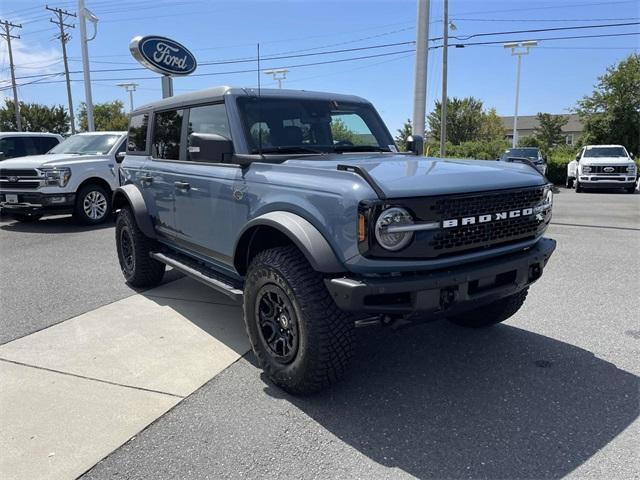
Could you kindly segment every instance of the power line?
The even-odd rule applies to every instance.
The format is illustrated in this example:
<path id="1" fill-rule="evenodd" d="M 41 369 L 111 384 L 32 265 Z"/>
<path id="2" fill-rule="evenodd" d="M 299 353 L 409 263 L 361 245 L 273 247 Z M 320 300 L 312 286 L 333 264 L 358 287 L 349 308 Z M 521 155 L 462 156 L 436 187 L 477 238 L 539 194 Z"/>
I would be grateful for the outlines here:
<path id="1" fill-rule="evenodd" d="M 518 12 L 536 10 L 543 10 L 556 9 L 571 8 L 587 6 L 599 6 L 603 5 L 610 6 L 615 4 L 636 3 L 638 0 L 620 0 L 618 1 L 598 2 L 592 3 L 570 4 L 554 5 L 535 7 L 530 7 L 511 9 L 504 9 L 489 11 L 464 12 L 460 15 L 480 15 L 490 13 L 497 13 Z"/>
<path id="2" fill-rule="evenodd" d="M 596 38 L 616 37 L 627 36 L 640 35 L 640 32 L 631 32 L 629 33 L 603 34 L 595 35 L 572 36 L 564 37 L 529 38 L 508 40 L 481 42 L 476 42 L 456 44 L 450 44 L 447 46 L 452 46 L 457 48 L 469 46 L 502 44 L 506 43 L 528 41 L 551 41 L 575 39 Z M 441 44 L 432 48 L 442 48 Z"/>

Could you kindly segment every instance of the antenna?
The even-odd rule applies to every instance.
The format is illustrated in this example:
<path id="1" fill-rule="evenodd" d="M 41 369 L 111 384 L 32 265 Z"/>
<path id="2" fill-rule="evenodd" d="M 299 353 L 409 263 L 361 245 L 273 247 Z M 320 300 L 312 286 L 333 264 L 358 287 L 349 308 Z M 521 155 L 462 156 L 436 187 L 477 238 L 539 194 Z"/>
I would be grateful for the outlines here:
<path id="1" fill-rule="evenodd" d="M 258 136 L 258 153 L 262 158 L 262 129 L 261 106 L 261 89 L 260 72 L 261 74 L 260 65 L 260 45 L 261 44 L 257 43 L 257 68 L 258 90 L 258 103 L 257 107 L 258 113 L 258 129 L 259 127 Z"/>

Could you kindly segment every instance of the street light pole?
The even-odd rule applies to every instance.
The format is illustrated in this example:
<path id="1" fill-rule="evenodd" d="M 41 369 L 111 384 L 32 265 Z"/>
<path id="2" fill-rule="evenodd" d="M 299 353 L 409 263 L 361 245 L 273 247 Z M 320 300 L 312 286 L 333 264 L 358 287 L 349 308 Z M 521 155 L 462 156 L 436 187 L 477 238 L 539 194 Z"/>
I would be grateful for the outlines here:
<path id="1" fill-rule="evenodd" d="M 116 85 L 116 86 L 123 87 L 128 93 L 129 91 L 130 107 L 130 112 L 133 111 L 134 106 L 133 99 L 133 93 L 138 85 L 137 83 L 121 83 Z"/>
<path id="2" fill-rule="evenodd" d="M 88 42 L 94 39 L 97 33 L 97 24 L 98 18 L 87 9 L 84 4 L 84 0 L 78 0 L 78 10 L 80 30 L 80 39 L 82 56 L 84 80 L 87 121 L 87 131 L 95 131 L 90 74 L 90 69 L 88 51 Z M 86 29 L 86 20 L 88 19 L 93 23 L 94 29 L 94 33 L 92 37 L 88 39 Z"/>
<path id="3" fill-rule="evenodd" d="M 518 119 L 519 97 L 522 56 L 528 55 L 531 48 L 537 46 L 537 41 L 527 41 L 523 42 L 504 43 L 504 48 L 511 49 L 511 56 L 517 56 L 516 92 L 515 95 L 515 104 L 513 126 L 512 148 L 516 148 L 518 141 L 517 123 Z"/>
<path id="4" fill-rule="evenodd" d="M 416 51 L 413 104 L 412 134 L 422 137 L 425 135 L 425 122 L 427 91 L 428 42 L 429 30 L 430 0 L 417 0 L 416 39 Z"/>
<path id="5" fill-rule="evenodd" d="M 282 87 L 282 81 L 286 79 L 287 77 L 287 73 L 290 71 L 286 69 L 277 69 L 275 70 L 268 70 L 264 71 L 264 74 L 271 75 L 272 75 L 273 79 L 278 82 L 278 88 L 281 89 Z"/>
<path id="6" fill-rule="evenodd" d="M 448 33 L 449 29 L 448 10 L 448 0 L 444 0 L 443 13 L 443 53 L 442 76 L 442 89 L 441 112 L 440 152 L 440 157 L 444 158 L 446 155 L 447 115 L 447 101 L 448 61 Z"/>

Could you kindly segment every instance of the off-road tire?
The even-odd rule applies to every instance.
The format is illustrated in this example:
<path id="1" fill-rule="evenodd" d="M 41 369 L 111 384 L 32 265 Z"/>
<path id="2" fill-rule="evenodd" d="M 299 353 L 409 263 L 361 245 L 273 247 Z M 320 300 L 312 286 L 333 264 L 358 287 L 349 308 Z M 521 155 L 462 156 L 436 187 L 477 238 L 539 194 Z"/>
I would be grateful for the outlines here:
<path id="1" fill-rule="evenodd" d="M 574 180 L 574 184 L 575 192 L 578 193 L 583 193 L 583 188 L 577 178 Z"/>
<path id="2" fill-rule="evenodd" d="M 457 325 L 472 328 L 478 328 L 487 327 L 505 321 L 516 313 L 522 306 L 528 294 L 528 288 L 517 293 L 459 315 L 448 317 L 449 321 Z"/>
<path id="3" fill-rule="evenodd" d="M 574 184 L 574 179 L 569 177 L 566 179 L 565 186 L 568 190 L 569 189 L 573 188 Z"/>
<path id="4" fill-rule="evenodd" d="M 101 186 L 97 184 L 90 184 L 82 187 L 77 193 L 73 216 L 77 222 L 83 225 L 97 225 L 106 221 L 111 216 L 111 193 Z M 104 215 L 98 218 L 92 218 L 84 211 L 84 201 L 86 197 L 92 193 L 93 192 L 104 197 Z"/>
<path id="5" fill-rule="evenodd" d="M 15 220 L 22 222 L 35 222 L 39 220 L 42 216 L 41 214 L 12 214 L 9 216 Z"/>
<path id="6" fill-rule="evenodd" d="M 269 249 L 258 253 L 251 262 L 245 279 L 244 296 L 244 316 L 247 332 L 254 352 L 260 365 L 271 380 L 282 389 L 294 395 L 303 395 L 319 391 L 340 379 L 346 372 L 352 356 L 354 339 L 354 322 L 350 315 L 340 310 L 333 301 L 323 282 L 322 276 L 312 268 L 301 252 L 294 245 Z M 287 363 L 278 360 L 268 346 L 260 327 L 259 306 L 265 288 L 279 288 L 293 308 L 296 316 L 298 335 L 298 346 L 294 357 Z"/>
<path id="7" fill-rule="evenodd" d="M 125 208 L 119 211 L 116 221 L 116 244 L 119 263 L 124 276 L 127 283 L 133 287 L 142 288 L 157 286 L 162 280 L 166 265 L 150 257 L 150 253 L 158 249 L 157 243 L 148 237 L 140 230 L 130 209 Z M 129 242 L 130 246 L 128 248 L 125 242 Z"/>

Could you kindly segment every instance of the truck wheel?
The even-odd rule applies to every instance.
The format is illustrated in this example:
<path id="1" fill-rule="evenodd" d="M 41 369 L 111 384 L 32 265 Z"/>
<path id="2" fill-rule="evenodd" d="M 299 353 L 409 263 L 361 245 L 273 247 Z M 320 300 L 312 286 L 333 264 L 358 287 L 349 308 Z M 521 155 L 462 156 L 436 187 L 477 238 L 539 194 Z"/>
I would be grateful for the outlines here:
<path id="1" fill-rule="evenodd" d="M 134 287 L 152 287 L 158 285 L 162 280 L 166 265 L 150 257 L 151 252 L 157 250 L 156 242 L 148 237 L 139 229 L 130 209 L 126 208 L 119 211 L 116 222 L 116 244 L 119 263 L 124 276 L 127 283 Z"/>
<path id="2" fill-rule="evenodd" d="M 449 321 L 457 325 L 473 328 L 478 328 L 487 327 L 505 321 L 517 312 L 523 304 L 527 296 L 528 288 L 517 293 L 459 315 L 448 317 Z"/>
<path id="3" fill-rule="evenodd" d="M 576 180 L 575 178 L 574 182 L 575 192 L 578 193 L 582 193 L 583 191 L 583 189 L 580 184 L 577 178 Z"/>
<path id="4" fill-rule="evenodd" d="M 309 394 L 323 389 L 343 376 L 347 369 L 353 350 L 354 322 L 352 318 L 336 306 L 325 287 L 321 275 L 314 271 L 300 251 L 291 246 L 270 249 L 258 253 L 251 263 L 245 280 L 244 297 L 244 318 L 251 345 L 260 365 L 275 384 L 291 394 Z"/>
<path id="5" fill-rule="evenodd" d="M 11 217 L 16 220 L 22 222 L 34 222 L 39 220 L 42 216 L 41 214 L 12 214 Z"/>
<path id="6" fill-rule="evenodd" d="M 569 176 L 566 180 L 566 184 L 565 185 L 567 189 L 569 189 L 573 188 L 574 180 L 573 178 L 569 178 Z"/>
<path id="7" fill-rule="evenodd" d="M 633 194 L 634 194 L 636 189 L 635 186 L 631 186 L 633 187 L 629 187 L 625 189 L 626 193 Z"/>
<path id="8" fill-rule="evenodd" d="M 90 184 L 81 188 L 77 194 L 74 212 L 74 218 L 80 223 L 86 225 L 95 225 L 104 222 L 108 217 L 111 211 L 111 195 L 102 186 L 95 184 Z"/>

